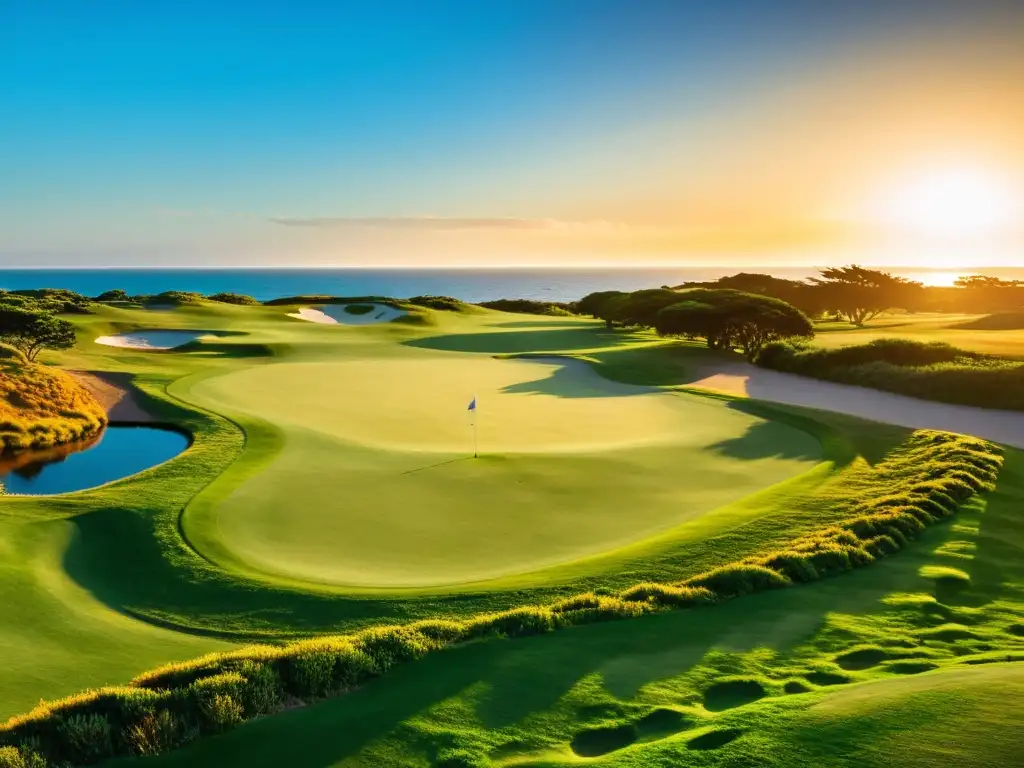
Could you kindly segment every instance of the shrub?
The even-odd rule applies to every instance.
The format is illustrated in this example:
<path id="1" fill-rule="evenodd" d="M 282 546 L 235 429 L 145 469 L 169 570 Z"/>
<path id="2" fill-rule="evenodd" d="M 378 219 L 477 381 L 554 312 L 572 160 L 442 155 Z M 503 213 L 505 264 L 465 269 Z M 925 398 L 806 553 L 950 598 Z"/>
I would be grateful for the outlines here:
<path id="1" fill-rule="evenodd" d="M 10 746 L 0 746 L 0 768 L 48 768 L 48 762 L 37 752 L 31 748 Z"/>
<path id="2" fill-rule="evenodd" d="M 319 646 L 313 645 L 287 657 L 284 664 L 286 688 L 290 693 L 304 699 L 313 699 L 325 696 L 334 688 L 334 668 L 337 652 L 332 644 L 325 643 Z"/>
<path id="3" fill-rule="evenodd" d="M 467 638 L 484 637 L 488 636 L 515 637 L 546 633 L 556 628 L 555 616 L 550 609 L 538 606 L 529 606 L 482 616 L 469 621 L 466 634 Z"/>
<path id="4" fill-rule="evenodd" d="M 363 652 L 372 660 L 374 668 L 378 673 L 383 673 L 395 665 L 420 658 L 428 652 L 441 646 L 436 641 L 432 641 L 411 627 L 396 627 L 371 628 L 358 634 L 355 639 L 355 647 Z"/>
<path id="5" fill-rule="evenodd" d="M 422 295 L 424 296 L 417 296 L 407 299 L 406 302 L 410 304 L 436 310 L 445 311 L 462 312 L 466 310 L 467 305 L 461 301 L 451 297 Z"/>
<path id="6" fill-rule="evenodd" d="M 204 298 L 201 294 L 194 292 L 178 291 L 170 290 L 154 295 L 138 297 L 134 297 L 143 303 L 150 306 L 176 306 L 200 303 Z"/>
<path id="7" fill-rule="evenodd" d="M 959 404 L 1016 410 L 1024 410 L 1024 364 L 972 352 L 941 343 L 926 343 L 903 339 L 881 339 L 866 344 L 835 349 L 826 349 L 790 342 L 777 342 L 764 346 L 754 362 L 762 367 L 833 381 L 871 387 L 919 398 Z"/>
<path id="8" fill-rule="evenodd" d="M 554 316 L 573 316 L 576 305 L 571 303 L 541 301 L 529 299 L 499 299 L 480 303 L 479 306 L 498 311 L 513 313 Z"/>
<path id="9" fill-rule="evenodd" d="M 645 602 L 660 606 L 682 607 L 709 603 L 714 601 L 714 595 L 712 591 L 702 586 L 675 586 L 648 582 L 636 585 L 620 593 L 619 597 L 624 601 Z"/>
<path id="10" fill-rule="evenodd" d="M 241 294 L 226 292 L 209 295 L 207 299 L 213 301 L 237 305 L 247 305 L 245 306 L 259 305 L 261 302 L 250 296 Z"/>
<path id="11" fill-rule="evenodd" d="M 97 762 L 114 755 L 114 748 L 111 725 L 107 716 L 93 711 L 92 713 L 71 714 L 64 718 L 57 728 L 58 736 L 65 747 L 68 759 L 74 764 L 87 764 Z"/>
<path id="12" fill-rule="evenodd" d="M 144 715 L 139 721 L 127 727 L 124 732 L 123 738 L 131 754 L 144 756 L 162 754 L 172 750 L 192 740 L 198 733 L 196 729 L 191 730 L 178 721 L 168 709 L 162 709 L 156 712 Z"/>
<path id="13" fill-rule="evenodd" d="M 726 565 L 686 581 L 684 585 L 691 587 L 703 587 L 719 598 L 730 598 L 764 590 L 789 586 L 792 582 L 784 575 L 765 566 L 746 563 L 735 563 Z"/>
<path id="14" fill-rule="evenodd" d="M 269 713 L 278 710 L 283 702 L 284 689 L 280 674 L 271 665 L 250 660 L 244 660 L 237 669 L 245 681 L 241 689 L 241 701 L 248 717 Z"/>

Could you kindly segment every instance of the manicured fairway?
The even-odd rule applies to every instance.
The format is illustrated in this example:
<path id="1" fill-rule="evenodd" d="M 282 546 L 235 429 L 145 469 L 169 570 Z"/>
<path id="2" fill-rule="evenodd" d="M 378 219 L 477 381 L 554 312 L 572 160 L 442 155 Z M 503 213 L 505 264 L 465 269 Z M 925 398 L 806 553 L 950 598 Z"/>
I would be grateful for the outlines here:
<path id="1" fill-rule="evenodd" d="M 423 586 L 486 580 L 606 552 L 669 528 L 813 467 L 820 459 L 820 447 L 812 436 L 782 424 L 764 421 L 706 398 L 628 386 L 600 378 L 587 364 L 573 360 L 500 360 L 478 355 L 410 352 L 400 359 L 263 365 L 208 379 L 190 388 L 196 403 L 214 410 L 234 409 L 273 423 L 284 432 L 284 451 L 223 503 L 214 523 L 224 546 L 254 568 L 302 579 L 367 587 Z M 472 433 L 466 404 L 477 394 L 481 459 L 472 459 Z"/>
<path id="2" fill-rule="evenodd" d="M 69 681 L 78 689 L 127 680 L 151 666 L 169 659 L 185 659 L 200 654 L 229 647 L 224 641 L 166 630 L 128 617 L 103 604 L 69 577 L 62 567 L 63 555 L 75 528 L 69 521 L 53 520 L 23 524 L 0 514 L 0 645 L 3 662 L 0 677 L 0 719 L 33 707 L 42 698 L 54 698 L 69 694 Z"/>
<path id="3" fill-rule="evenodd" d="M 845 323 L 828 323 L 819 325 L 815 344 L 827 347 L 839 347 L 863 344 L 877 339 L 906 338 L 924 342 L 943 342 L 966 350 L 1005 357 L 1024 358 L 1024 329 L 988 330 L 978 328 L 974 325 L 985 316 L 973 315 L 957 315 L 924 313 L 920 315 L 886 315 L 869 322 L 864 328 L 857 328 Z"/>

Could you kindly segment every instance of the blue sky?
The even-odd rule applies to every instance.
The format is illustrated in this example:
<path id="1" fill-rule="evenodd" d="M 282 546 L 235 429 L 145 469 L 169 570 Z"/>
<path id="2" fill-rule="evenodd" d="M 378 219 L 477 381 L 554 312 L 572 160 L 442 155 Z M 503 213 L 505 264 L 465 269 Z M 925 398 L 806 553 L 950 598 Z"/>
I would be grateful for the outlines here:
<path id="1" fill-rule="evenodd" d="M 893 3 L 851 3 L 829 10 L 813 2 L 575 2 L 238 2 L 15 2 L 0 3 L 5 36 L 0 63 L 0 264 L 477 263 L 542 260 L 660 261 L 700 259 L 703 239 L 687 243 L 685 232 L 724 216 L 735 187 L 732 160 L 757 141 L 757 125 L 774 126 L 783 116 L 771 104 L 793 98 L 834 67 L 838 78 L 870 51 L 886 50 L 967 24 L 982 42 L 1022 16 L 965 3 Z M 771 221 L 770 205 L 747 218 Z M 757 250 L 754 236 L 739 251 Z"/>

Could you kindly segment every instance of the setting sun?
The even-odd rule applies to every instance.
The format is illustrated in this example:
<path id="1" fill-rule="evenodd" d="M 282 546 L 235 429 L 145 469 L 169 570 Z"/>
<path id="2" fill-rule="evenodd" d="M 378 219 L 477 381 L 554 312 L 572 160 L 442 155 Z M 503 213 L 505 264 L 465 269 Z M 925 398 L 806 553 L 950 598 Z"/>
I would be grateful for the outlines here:
<path id="1" fill-rule="evenodd" d="M 889 224 L 907 234 L 939 238 L 983 237 L 997 234 L 1012 224 L 1016 210 L 1016 200 L 1009 186 L 995 174 L 981 169 L 966 167 L 951 167 L 931 170 L 905 181 L 884 199 L 880 207 L 881 217 Z"/>

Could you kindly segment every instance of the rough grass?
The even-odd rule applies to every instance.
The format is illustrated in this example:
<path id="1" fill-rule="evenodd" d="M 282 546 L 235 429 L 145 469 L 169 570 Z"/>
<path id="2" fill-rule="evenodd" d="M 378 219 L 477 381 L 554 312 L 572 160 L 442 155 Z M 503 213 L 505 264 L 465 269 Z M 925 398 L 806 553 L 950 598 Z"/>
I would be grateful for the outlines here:
<path id="1" fill-rule="evenodd" d="M 106 423 L 106 413 L 90 393 L 69 375 L 59 370 L 40 365 L 0 359 L 0 452 L 56 446 L 90 437 L 100 431 Z"/>
<path id="2" fill-rule="evenodd" d="M 723 566 L 676 584 L 641 584 L 614 595 L 581 594 L 550 605 L 533 605 L 459 620 L 418 622 L 407 625 L 374 627 L 352 635 L 311 639 L 280 647 L 254 646 L 159 668 L 135 679 L 130 687 L 92 691 L 52 703 L 45 703 L 0 727 L 0 741 L 11 747 L 31 741 L 48 760 L 88 764 L 110 756 L 138 753 L 130 735 L 161 718 L 175 724 L 176 732 L 198 735 L 221 732 L 245 719 L 281 709 L 290 698 L 308 701 L 349 691 L 399 666 L 451 645 L 489 637 L 519 637 L 543 634 L 573 626 L 726 601 L 737 597 L 816 580 L 871 563 L 903 548 L 931 525 L 952 514 L 978 492 L 992 489 L 1002 463 L 1000 450 L 985 441 L 922 430 L 915 434 L 882 472 L 901 484 L 880 484 L 876 497 L 860 499 L 856 515 L 842 524 L 793 540 L 788 548 Z M 706 708 L 718 711 L 754 701 L 767 694 L 757 680 L 718 681 L 706 692 Z M 921 661 L 890 667 L 895 674 L 917 673 L 935 666 Z"/>

